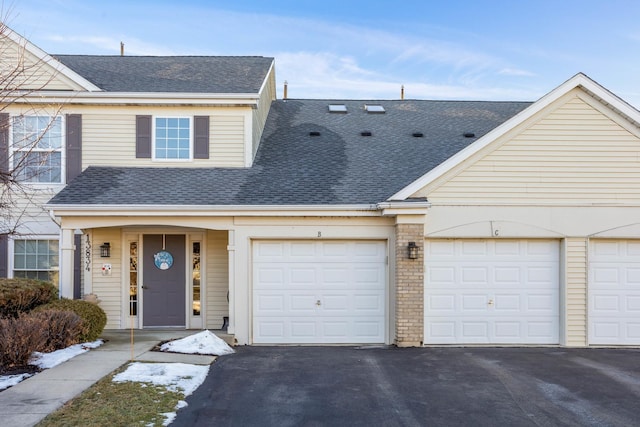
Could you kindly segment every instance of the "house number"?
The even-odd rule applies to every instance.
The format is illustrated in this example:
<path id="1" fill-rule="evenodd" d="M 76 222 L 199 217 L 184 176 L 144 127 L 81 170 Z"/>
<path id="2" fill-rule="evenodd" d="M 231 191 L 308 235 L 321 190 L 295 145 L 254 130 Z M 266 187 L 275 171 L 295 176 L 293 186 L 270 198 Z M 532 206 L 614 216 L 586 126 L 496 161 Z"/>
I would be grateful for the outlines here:
<path id="1" fill-rule="evenodd" d="M 499 236 L 499 231 L 497 228 L 494 232 L 494 236 Z"/>
<path id="2" fill-rule="evenodd" d="M 321 231 L 318 231 L 317 234 L 318 239 L 319 238 L 322 237 Z"/>

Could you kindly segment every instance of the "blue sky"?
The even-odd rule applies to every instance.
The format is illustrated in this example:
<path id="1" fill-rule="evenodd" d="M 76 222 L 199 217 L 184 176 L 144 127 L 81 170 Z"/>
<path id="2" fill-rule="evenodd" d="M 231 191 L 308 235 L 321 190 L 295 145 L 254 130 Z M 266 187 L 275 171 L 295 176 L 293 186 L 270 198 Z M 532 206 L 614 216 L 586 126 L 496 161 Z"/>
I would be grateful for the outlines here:
<path id="1" fill-rule="evenodd" d="M 375 0 L 271 1 L 121 0 L 100 1 L 82 0 L 4 0 L 4 11 L 8 25 L 48 53 L 119 54 L 120 41 L 124 42 L 127 55 L 262 55 L 275 57 L 279 96 L 285 79 L 289 84 L 289 96 L 296 98 L 326 98 L 389 99 L 398 98 L 402 84 L 409 99 L 536 100 L 578 72 L 583 72 L 636 107 L 640 107 L 640 1 L 632 0 L 448 0 L 383 1 Z"/>

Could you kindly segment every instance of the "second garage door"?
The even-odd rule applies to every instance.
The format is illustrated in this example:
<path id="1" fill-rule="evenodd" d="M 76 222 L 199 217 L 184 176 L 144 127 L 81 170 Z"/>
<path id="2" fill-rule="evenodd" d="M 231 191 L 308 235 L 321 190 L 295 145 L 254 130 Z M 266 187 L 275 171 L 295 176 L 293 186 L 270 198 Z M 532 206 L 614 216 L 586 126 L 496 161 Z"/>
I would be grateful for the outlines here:
<path id="1" fill-rule="evenodd" d="M 591 240 L 590 245 L 590 273 L 588 290 L 589 310 L 589 344 L 598 345 L 640 345 L 640 240 Z"/>
<path id="2" fill-rule="evenodd" d="M 255 241 L 253 247 L 253 343 L 293 344 L 385 343 L 386 243 L 375 241 Z"/>
<path id="3" fill-rule="evenodd" d="M 555 241 L 531 240 L 426 240 L 425 245 L 425 344 L 559 344 L 559 243 Z"/>

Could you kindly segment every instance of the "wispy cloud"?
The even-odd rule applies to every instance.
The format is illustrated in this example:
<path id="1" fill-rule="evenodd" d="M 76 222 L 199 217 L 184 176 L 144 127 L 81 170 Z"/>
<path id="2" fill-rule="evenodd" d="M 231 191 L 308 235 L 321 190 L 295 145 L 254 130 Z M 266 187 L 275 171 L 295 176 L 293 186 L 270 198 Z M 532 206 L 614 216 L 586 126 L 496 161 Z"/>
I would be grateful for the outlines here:
<path id="1" fill-rule="evenodd" d="M 511 76 L 528 77 L 532 77 L 536 75 L 535 73 L 525 70 L 513 68 L 504 68 L 500 70 L 499 69 L 498 74 L 503 75 Z"/>

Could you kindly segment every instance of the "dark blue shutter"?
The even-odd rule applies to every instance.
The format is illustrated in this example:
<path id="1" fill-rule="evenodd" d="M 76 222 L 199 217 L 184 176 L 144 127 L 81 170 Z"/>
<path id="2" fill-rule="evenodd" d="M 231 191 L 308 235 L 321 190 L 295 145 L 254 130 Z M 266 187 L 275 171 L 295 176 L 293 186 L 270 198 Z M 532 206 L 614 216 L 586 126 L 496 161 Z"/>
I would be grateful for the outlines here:
<path id="1" fill-rule="evenodd" d="M 9 173 L 10 169 L 9 160 L 9 114 L 5 113 L 0 113 L 0 173 Z"/>
<path id="2" fill-rule="evenodd" d="M 209 159 L 209 116 L 194 116 L 194 159 Z"/>
<path id="3" fill-rule="evenodd" d="M 4 278 L 8 277 L 8 239 L 7 235 L 0 235 L 0 278 Z"/>
<path id="4" fill-rule="evenodd" d="M 151 126 L 152 118 L 150 115 L 136 115 L 136 158 L 151 158 L 152 156 Z"/>
<path id="5" fill-rule="evenodd" d="M 67 184 L 82 172 L 82 116 L 78 114 L 66 114 L 66 178 Z"/>

